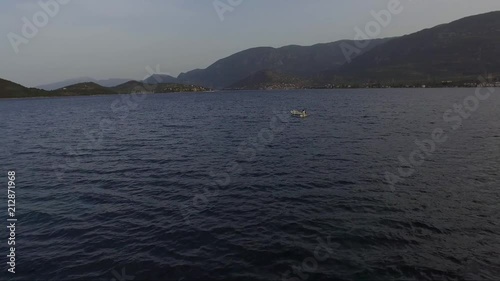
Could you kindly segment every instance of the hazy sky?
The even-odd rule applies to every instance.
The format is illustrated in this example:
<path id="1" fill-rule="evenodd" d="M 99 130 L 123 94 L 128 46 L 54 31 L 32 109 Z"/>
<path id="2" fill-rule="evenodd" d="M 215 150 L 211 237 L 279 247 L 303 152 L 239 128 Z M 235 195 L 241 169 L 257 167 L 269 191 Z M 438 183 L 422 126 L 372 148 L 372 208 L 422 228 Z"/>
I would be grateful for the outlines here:
<path id="1" fill-rule="evenodd" d="M 0 0 L 0 64 L 0 77 L 28 86 L 35 86 L 67 79 L 87 76 L 99 79 L 114 78 L 142 79 L 147 73 L 145 67 L 160 65 L 161 72 L 175 75 L 196 68 L 204 68 L 219 59 L 250 47 L 263 46 L 279 47 L 290 44 L 308 45 L 345 39 L 354 39 L 354 27 L 362 28 L 373 18 L 370 12 L 385 9 L 390 0 L 218 0 L 222 3 L 241 3 L 225 13 L 222 22 L 214 6 L 214 0 L 63 0 L 70 2 L 59 6 L 59 11 L 49 18 L 48 23 L 43 27 L 43 10 L 36 0 Z M 500 0 L 401 0 L 403 12 L 393 18 L 389 26 L 383 28 L 380 37 L 403 35 L 467 16 L 500 9 Z M 41 27 L 33 38 L 24 38 L 16 55 L 10 41 L 8 33 L 22 36 L 23 16 L 33 23 L 33 15 L 37 15 Z"/>

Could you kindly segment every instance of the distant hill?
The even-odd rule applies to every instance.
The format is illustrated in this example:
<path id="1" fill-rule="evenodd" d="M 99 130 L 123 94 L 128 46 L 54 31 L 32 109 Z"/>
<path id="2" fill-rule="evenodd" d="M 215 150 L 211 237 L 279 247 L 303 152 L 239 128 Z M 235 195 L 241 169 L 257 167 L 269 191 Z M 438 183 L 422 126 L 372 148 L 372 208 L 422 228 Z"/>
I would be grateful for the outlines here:
<path id="1" fill-rule="evenodd" d="M 142 92 L 145 88 L 145 84 L 141 82 L 133 80 L 127 82 L 116 86 L 111 88 L 116 92 L 122 94 L 129 93 L 133 93 Z"/>
<path id="2" fill-rule="evenodd" d="M 72 96 L 93 95 L 107 95 L 116 94 L 116 92 L 111 89 L 102 86 L 92 82 L 84 82 L 86 83 L 81 83 L 65 87 L 57 90 L 51 91 L 54 95 L 59 96 Z"/>
<path id="3" fill-rule="evenodd" d="M 301 77 L 308 77 L 327 70 L 337 69 L 345 63 L 346 59 L 340 47 L 341 43 L 347 43 L 354 44 L 354 41 L 346 40 L 336 42 L 320 44 L 305 47 L 292 45 L 280 48 L 262 47 L 250 49 L 240 52 L 216 62 L 206 69 L 199 69 L 180 74 L 178 78 L 180 81 L 217 88 L 223 88 L 228 87 L 247 77 L 260 71 L 267 70 L 275 71 Z M 365 52 L 375 47 L 388 41 L 390 39 L 377 39 L 372 41 L 370 46 L 361 51 Z"/>
<path id="4" fill-rule="evenodd" d="M 112 88 L 111 89 L 116 92 L 122 94 L 127 94 L 140 92 L 159 93 L 184 92 L 198 92 L 209 91 L 209 88 L 193 85 L 187 85 L 174 83 L 170 83 L 150 84 L 137 81 L 129 81 L 125 83 Z"/>
<path id="5" fill-rule="evenodd" d="M 86 82 L 68 86 L 56 90 L 50 91 L 32 88 L 28 88 L 4 79 L 0 79 L 0 98 L 17 98 L 40 97 L 51 97 L 74 96 L 105 95 L 130 94 L 136 92 L 144 92 L 144 88 L 149 93 L 191 92 L 209 91 L 210 89 L 200 86 L 192 85 L 172 84 L 174 83 L 151 85 L 136 81 L 130 81 L 112 88 L 104 87 L 93 82 Z"/>
<path id="6" fill-rule="evenodd" d="M 392 40 L 376 47 L 355 59 L 351 63 L 330 72 L 329 80 L 334 76 L 341 79 L 360 81 L 415 81 L 448 80 L 469 78 L 476 79 L 479 75 L 487 73 L 500 75 L 500 11 L 465 18 L 446 24 L 441 25 Z"/>
<path id="7" fill-rule="evenodd" d="M 93 78 L 87 77 L 81 77 L 79 78 L 71 79 L 59 82 L 44 85 L 38 86 L 36 88 L 45 90 L 50 91 L 55 90 L 69 86 L 82 83 L 92 82 L 104 87 L 113 87 L 126 82 L 130 80 L 128 79 L 113 79 L 97 80 Z"/>
<path id="8" fill-rule="evenodd" d="M 0 79 L 0 98 L 15 98 L 38 97 L 72 96 L 93 95 L 102 95 L 117 94 L 117 92 L 111 89 L 104 87 L 92 82 L 85 83 L 81 83 L 73 85 L 59 89 L 51 91 L 47 91 L 39 89 L 32 88 L 28 88 L 23 86 L 6 80 Z"/>
<path id="9" fill-rule="evenodd" d="M 10 81 L 2 79 L 0 79 L 0 98 L 18 98 L 38 96 L 45 96 L 49 95 L 49 93 L 45 91 L 37 89 L 32 88 L 28 88 Z"/>

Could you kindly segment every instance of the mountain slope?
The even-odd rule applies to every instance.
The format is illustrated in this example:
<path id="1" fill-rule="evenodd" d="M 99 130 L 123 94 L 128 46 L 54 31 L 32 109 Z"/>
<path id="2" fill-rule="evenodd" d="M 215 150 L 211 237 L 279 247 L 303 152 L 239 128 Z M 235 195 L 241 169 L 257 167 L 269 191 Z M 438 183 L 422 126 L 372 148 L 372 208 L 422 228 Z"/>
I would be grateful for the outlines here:
<path id="1" fill-rule="evenodd" d="M 143 82 L 135 81 L 129 81 L 129 82 L 122 84 L 112 88 L 111 89 L 116 92 L 122 94 L 127 94 L 143 92 L 154 93 L 160 93 L 183 92 L 194 92 L 209 91 L 210 89 L 204 87 L 192 85 L 187 85 L 174 83 L 170 83 L 148 84 Z"/>
<path id="2" fill-rule="evenodd" d="M 181 81 L 217 88 L 222 88 L 227 87 L 259 71 L 268 70 L 276 71 L 296 76 L 305 77 L 311 76 L 322 71 L 333 69 L 337 69 L 345 63 L 346 59 L 340 47 L 341 44 L 346 42 L 352 44 L 354 41 L 345 40 L 336 42 L 321 44 L 306 47 L 302 46 L 288 46 L 280 48 L 262 47 L 249 49 L 220 60 L 210 66 L 206 69 L 199 69 L 180 74 L 178 78 Z M 368 51 L 372 48 L 386 42 L 391 39 L 378 39 L 373 41 L 364 51 Z"/>
<path id="3" fill-rule="evenodd" d="M 62 88 L 57 90 L 51 91 L 52 94 L 59 96 L 72 96 L 93 95 L 107 95 L 116 94 L 116 92 L 111 89 L 104 87 L 93 82 L 84 82 L 86 83 L 81 83 Z"/>
<path id="4" fill-rule="evenodd" d="M 134 93 L 143 92 L 145 89 L 147 92 L 149 86 L 145 86 L 145 84 L 141 82 L 133 80 L 122 84 L 112 87 L 113 90 L 121 94 Z"/>
<path id="5" fill-rule="evenodd" d="M 49 92 L 37 89 L 32 88 L 28 88 L 7 80 L 0 79 L 0 98 L 15 98 L 32 97 L 36 97 L 40 96 L 41 97 L 49 95 Z"/>
<path id="6" fill-rule="evenodd" d="M 254 90 L 277 89 L 297 89 L 307 85 L 308 81 L 297 77 L 285 74 L 284 73 L 270 70 L 264 70 L 255 73 L 241 80 L 234 84 L 229 87 L 230 89 L 247 90 Z"/>
<path id="7" fill-rule="evenodd" d="M 479 75 L 486 73 L 500 74 L 500 11 L 465 18 L 448 24 L 441 25 L 412 34 L 394 39 L 359 56 L 350 63 L 345 65 L 336 71 L 332 71 L 329 75 L 337 75 L 349 80 L 406 81 L 464 78 L 475 78 Z"/>

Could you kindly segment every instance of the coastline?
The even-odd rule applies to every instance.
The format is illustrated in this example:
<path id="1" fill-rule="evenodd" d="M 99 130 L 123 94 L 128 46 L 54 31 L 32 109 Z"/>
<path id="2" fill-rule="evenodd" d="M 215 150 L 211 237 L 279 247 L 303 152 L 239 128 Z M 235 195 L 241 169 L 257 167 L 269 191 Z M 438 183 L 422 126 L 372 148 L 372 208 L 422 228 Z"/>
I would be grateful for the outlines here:
<path id="1" fill-rule="evenodd" d="M 85 97 L 95 97 L 114 96 L 127 95 L 131 95 L 131 93 L 125 94 L 116 93 L 114 94 L 107 94 L 79 95 L 55 96 L 57 95 L 51 96 L 30 97 L 17 97 L 11 98 L 13 97 L 4 98 L 0 97 L 0 101 L 3 100 L 15 100 L 36 99 L 43 99 L 64 98 Z M 165 94 L 186 93 L 206 93 L 215 92 L 213 91 L 194 91 L 190 92 L 177 92 L 157 93 L 143 93 L 149 95 L 161 94 Z"/>
<path id="2" fill-rule="evenodd" d="M 395 89 L 395 90 L 402 89 L 408 90 L 409 89 L 419 89 L 423 90 L 434 89 L 464 89 L 477 88 L 475 87 L 428 87 L 424 88 L 420 87 L 398 87 L 376 88 L 361 88 L 363 87 L 355 88 L 320 88 L 290 89 L 252 89 L 232 90 L 228 89 L 215 91 L 201 91 L 179 92 L 153 93 L 144 93 L 148 95 L 167 94 L 179 94 L 202 93 L 223 93 L 246 92 L 253 92 L 257 91 L 264 92 L 281 92 L 304 91 L 323 91 L 328 90 L 332 91 L 337 90 L 375 90 L 382 89 L 386 90 Z M 121 94 L 118 93 L 114 94 L 107 94 L 85 95 L 52 96 L 28 97 L 12 97 L 4 98 L 0 97 L 0 101 L 3 100 L 16 100 L 39 99 L 47 99 L 64 98 L 87 97 L 100 97 L 109 96 L 132 95 L 130 94 Z M 492 87 L 495 88 L 500 88 L 500 87 Z"/>

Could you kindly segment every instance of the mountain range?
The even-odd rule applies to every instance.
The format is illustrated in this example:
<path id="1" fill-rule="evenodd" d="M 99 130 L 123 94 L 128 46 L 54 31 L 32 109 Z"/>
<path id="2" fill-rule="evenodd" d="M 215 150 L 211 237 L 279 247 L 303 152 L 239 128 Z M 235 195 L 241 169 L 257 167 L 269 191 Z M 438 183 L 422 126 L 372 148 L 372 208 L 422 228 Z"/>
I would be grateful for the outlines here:
<path id="1" fill-rule="evenodd" d="M 351 40 L 344 40 L 331 43 L 319 44 L 311 46 L 287 46 L 280 48 L 262 47 L 249 49 L 235 54 L 220 60 L 205 69 L 198 69 L 185 73 L 181 73 L 178 78 L 181 81 L 216 88 L 225 88 L 260 71 L 267 70 L 279 72 L 303 78 L 308 77 L 326 70 L 336 70 L 346 63 L 347 59 L 341 48 L 341 44 L 356 44 Z M 366 52 L 377 46 L 381 45 L 389 41 L 389 39 L 374 39 L 361 53 Z"/>
<path id="2" fill-rule="evenodd" d="M 293 45 L 280 48 L 262 47 L 248 49 L 217 61 L 205 69 L 198 69 L 180 74 L 177 78 L 169 75 L 154 75 L 142 81 L 129 81 L 125 79 L 96 80 L 91 78 L 80 78 L 38 87 L 42 90 L 24 88 L 20 85 L 0 80 L 0 96 L 28 96 L 44 94 L 66 95 L 71 91 L 61 92 L 62 88 L 71 87 L 72 91 L 76 89 L 83 90 L 87 88 L 73 88 L 72 84 L 93 83 L 90 92 L 124 93 L 131 90 L 131 86 L 160 84 L 156 91 L 168 90 L 177 91 L 182 89 L 189 90 L 214 88 L 215 89 L 277 89 L 331 87 L 332 85 L 353 84 L 364 85 L 377 84 L 393 85 L 416 84 L 439 85 L 443 81 L 463 81 L 476 82 L 479 75 L 489 75 L 498 81 L 500 77 L 500 11 L 467 17 L 450 23 L 441 25 L 404 36 L 366 41 L 343 40 L 335 42 L 318 44 L 311 46 L 299 46 Z M 369 45 L 364 48 L 359 48 L 354 57 L 347 58 L 345 54 L 345 46 L 358 46 Z"/>
<path id="3" fill-rule="evenodd" d="M 494 77 L 498 82 L 500 78 L 500 10 L 489 13 L 467 17 L 453 22 L 400 37 L 374 40 L 367 42 L 343 41 L 306 47 L 290 46 L 275 50 L 265 49 L 251 49 L 219 61 L 204 70 L 197 70 L 180 75 L 179 79 L 217 88 L 244 89 L 303 88 L 327 87 L 335 84 L 382 85 L 396 86 L 405 84 L 439 86 L 444 81 L 452 81 L 459 85 L 464 82 L 477 82 L 479 75 Z M 368 47 L 359 49 L 359 53 L 348 61 L 341 50 L 341 46 L 359 46 L 359 43 Z M 245 71 L 253 71 L 250 75 Z"/>
<path id="4" fill-rule="evenodd" d="M 349 80 L 386 82 L 393 81 L 428 81 L 437 80 L 476 79 L 480 75 L 491 74 L 499 76 L 500 72 L 500 12 L 492 12 L 485 14 L 464 18 L 448 24 L 441 25 L 405 36 L 393 39 L 385 44 L 378 46 L 354 59 L 351 64 L 346 64 L 330 73 Z M 331 81 L 331 77 L 328 77 L 327 81 Z"/>

